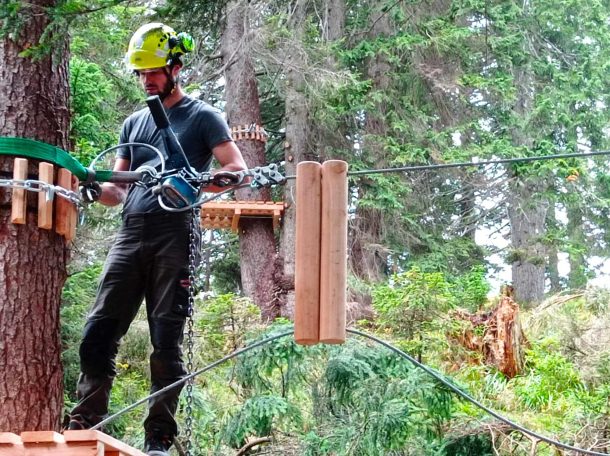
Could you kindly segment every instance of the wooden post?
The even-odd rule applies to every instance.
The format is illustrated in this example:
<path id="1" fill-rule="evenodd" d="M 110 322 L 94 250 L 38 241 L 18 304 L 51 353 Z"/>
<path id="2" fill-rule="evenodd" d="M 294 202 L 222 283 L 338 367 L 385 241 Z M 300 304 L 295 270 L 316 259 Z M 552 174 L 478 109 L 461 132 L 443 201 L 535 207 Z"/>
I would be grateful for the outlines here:
<path id="1" fill-rule="evenodd" d="M 347 198 L 348 194 L 347 175 L 348 163 L 338 160 L 331 160 L 323 163 L 322 168 L 322 199 L 320 291 L 320 342 L 331 343 L 344 343 L 346 334 L 346 300 L 347 278 Z"/>
<path id="2" fill-rule="evenodd" d="M 297 164 L 296 197 L 295 270 L 295 329 L 294 333 L 295 341 L 300 344 L 314 344 L 319 342 L 320 292 L 320 250 L 321 228 L 321 172 L 322 166 L 316 162 L 304 161 Z"/>
<path id="3" fill-rule="evenodd" d="M 12 203 L 11 222 L 15 224 L 25 224 L 26 220 L 26 205 L 27 201 L 26 190 L 22 189 L 13 189 L 12 194 Z M 27 179 L 28 167 L 28 160 L 21 158 L 15 158 L 14 162 L 13 179 L 18 180 L 23 180 Z"/>
<path id="4" fill-rule="evenodd" d="M 47 192 L 40 192 L 38 195 L 38 227 L 44 229 L 48 230 L 52 228 L 53 220 L 53 200 L 47 200 Z M 44 162 L 39 162 L 39 174 L 38 179 L 41 181 L 52 185 L 54 182 L 54 168 L 52 164 Z"/>

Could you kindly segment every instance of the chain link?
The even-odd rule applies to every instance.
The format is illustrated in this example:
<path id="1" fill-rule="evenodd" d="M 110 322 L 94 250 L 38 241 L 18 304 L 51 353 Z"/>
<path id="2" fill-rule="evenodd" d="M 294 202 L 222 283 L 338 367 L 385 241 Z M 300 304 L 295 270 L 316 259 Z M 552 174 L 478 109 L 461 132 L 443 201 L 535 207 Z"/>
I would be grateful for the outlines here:
<path id="1" fill-rule="evenodd" d="M 201 236 L 199 208 L 193 208 L 191 215 L 191 220 L 189 246 L 189 302 L 187 323 L 186 348 L 187 370 L 190 375 L 194 370 L 193 360 L 194 336 L 194 317 L 193 319 L 195 301 L 197 272 L 201 247 Z M 186 456 L 192 456 L 193 408 L 192 410 L 193 398 L 193 384 L 194 380 L 190 379 L 186 385 L 186 396 L 185 441 L 184 443 Z"/>
<path id="2" fill-rule="evenodd" d="M 54 195 L 57 195 L 69 201 L 81 209 L 83 205 L 80 194 L 62 187 L 53 185 L 43 181 L 35 180 L 4 179 L 0 179 L 0 188 L 10 188 L 36 192 L 47 192 L 47 200 L 52 200 Z"/>

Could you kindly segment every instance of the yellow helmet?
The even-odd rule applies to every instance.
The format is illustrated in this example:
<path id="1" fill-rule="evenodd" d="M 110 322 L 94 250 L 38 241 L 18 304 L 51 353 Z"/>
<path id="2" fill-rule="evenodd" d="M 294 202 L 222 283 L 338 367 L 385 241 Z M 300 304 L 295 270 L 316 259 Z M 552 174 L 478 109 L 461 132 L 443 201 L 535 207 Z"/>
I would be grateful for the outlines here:
<path id="1" fill-rule="evenodd" d="M 182 55 L 193 50 L 194 46 L 193 40 L 191 36 L 185 33 L 181 33 L 177 34 L 172 28 L 161 23 L 149 23 L 139 28 L 131 38 L 125 58 L 126 66 L 131 70 L 142 70 L 163 67 L 172 63 L 173 60 Z"/>

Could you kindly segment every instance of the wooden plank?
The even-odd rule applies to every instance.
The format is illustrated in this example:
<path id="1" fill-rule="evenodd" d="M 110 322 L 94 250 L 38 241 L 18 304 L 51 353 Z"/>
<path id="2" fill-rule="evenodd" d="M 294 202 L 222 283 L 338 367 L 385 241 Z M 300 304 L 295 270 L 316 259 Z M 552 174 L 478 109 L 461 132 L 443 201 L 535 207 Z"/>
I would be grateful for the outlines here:
<path id="1" fill-rule="evenodd" d="M 63 435 L 53 431 L 26 431 L 21 433 L 21 439 L 23 443 L 64 443 L 65 440 Z"/>
<path id="2" fill-rule="evenodd" d="M 24 447 L 20 437 L 16 434 L 7 432 L 2 432 L 4 433 L 0 433 L 0 455 L 5 456 L 24 456 Z"/>
<path id="3" fill-rule="evenodd" d="M 24 456 L 104 456 L 103 450 L 99 450 L 97 442 L 81 442 L 83 443 L 69 444 L 64 443 L 62 444 L 44 443 L 34 444 L 26 444 L 24 447 Z"/>
<path id="4" fill-rule="evenodd" d="M 0 444 L 0 454 L 3 456 L 24 456 L 25 452 L 25 449 L 24 449 L 22 444 L 14 445 L 8 445 Z"/>
<path id="5" fill-rule="evenodd" d="M 295 324 L 294 335 L 296 343 L 306 345 L 319 343 L 320 291 L 320 250 L 321 228 L 321 166 L 319 162 L 305 161 L 297 164 L 296 197 L 295 268 Z"/>
<path id="6" fill-rule="evenodd" d="M 66 238 L 68 241 L 74 239 L 76 235 L 76 229 L 78 221 L 78 210 L 75 204 L 71 203 L 69 213 L 70 218 L 69 225 L 69 231 L 67 234 Z M 77 193 L 79 185 L 79 179 L 73 175 L 71 181 L 71 190 Z"/>
<path id="7" fill-rule="evenodd" d="M 104 447 L 107 455 L 109 451 L 114 452 L 118 452 L 128 456 L 146 456 L 143 452 L 131 447 L 124 443 L 110 436 L 99 431 L 87 430 L 79 430 L 77 431 L 65 431 L 64 435 L 66 442 L 71 443 L 71 442 L 94 441 L 100 442 Z"/>
<path id="8" fill-rule="evenodd" d="M 53 200 L 47 200 L 47 192 L 42 192 L 38 194 L 38 228 L 50 230 L 52 228 L 53 220 Z M 54 184 L 54 168 L 52 164 L 44 162 L 39 162 L 39 171 L 38 180 L 42 181 L 49 184 Z"/>
<path id="9" fill-rule="evenodd" d="M 26 207 L 27 201 L 26 190 L 22 189 L 12 189 L 12 201 L 11 222 L 15 224 L 25 224 L 26 220 Z M 15 158 L 14 160 L 13 179 L 23 180 L 27 179 L 28 161 L 22 158 Z"/>
<path id="10" fill-rule="evenodd" d="M 65 199 L 60 197 L 56 199 L 55 229 L 57 233 L 66 237 L 69 236 L 70 230 L 70 209 L 71 203 Z M 72 183 L 72 173 L 67 170 L 68 169 L 61 168 L 58 172 L 57 184 L 65 189 L 71 189 Z"/>
<path id="11" fill-rule="evenodd" d="M 323 163 L 322 168 L 322 205 L 321 238 L 320 281 L 320 342 L 336 344 L 345 342 L 346 334 L 346 301 L 347 279 L 347 200 L 348 196 L 347 173 L 347 163 L 339 160 L 330 160 Z"/>
<path id="12" fill-rule="evenodd" d="M 0 432 L 0 444 L 6 444 L 17 445 L 22 443 L 20 436 L 16 434 L 8 432 Z"/>

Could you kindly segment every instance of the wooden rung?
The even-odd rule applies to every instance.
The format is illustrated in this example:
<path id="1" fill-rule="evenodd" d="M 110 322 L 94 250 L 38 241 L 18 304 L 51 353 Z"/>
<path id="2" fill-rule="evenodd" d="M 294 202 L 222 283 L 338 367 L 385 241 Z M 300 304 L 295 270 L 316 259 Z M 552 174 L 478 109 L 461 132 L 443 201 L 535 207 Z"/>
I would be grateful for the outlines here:
<path id="1" fill-rule="evenodd" d="M 55 229 L 57 233 L 68 238 L 70 234 L 71 210 L 71 203 L 64 198 L 58 197 L 60 198 L 56 198 L 56 212 Z M 58 171 L 57 185 L 65 189 L 71 190 L 72 186 L 72 173 L 66 169 L 62 168 Z"/>
<path id="2" fill-rule="evenodd" d="M 38 228 L 50 230 L 52 228 L 53 220 L 53 199 L 49 200 L 47 199 L 48 195 L 47 192 L 40 192 L 38 195 Z M 52 185 L 54 181 L 54 168 L 52 164 L 44 162 L 39 162 L 39 173 L 38 178 L 39 180 Z"/>
<path id="3" fill-rule="evenodd" d="M 15 224 L 26 224 L 26 205 L 27 201 L 26 190 L 22 189 L 13 189 L 12 194 L 12 201 L 11 222 Z M 21 158 L 15 158 L 14 162 L 13 179 L 25 180 L 27 178 L 28 166 L 28 160 Z"/>
<path id="4" fill-rule="evenodd" d="M 76 204 L 70 204 L 70 216 L 69 231 L 66 237 L 67 240 L 73 240 L 76 235 L 76 228 L 78 221 L 78 210 Z M 72 175 L 71 184 L 71 189 L 74 193 L 78 191 L 79 184 L 79 180 L 76 176 Z"/>

